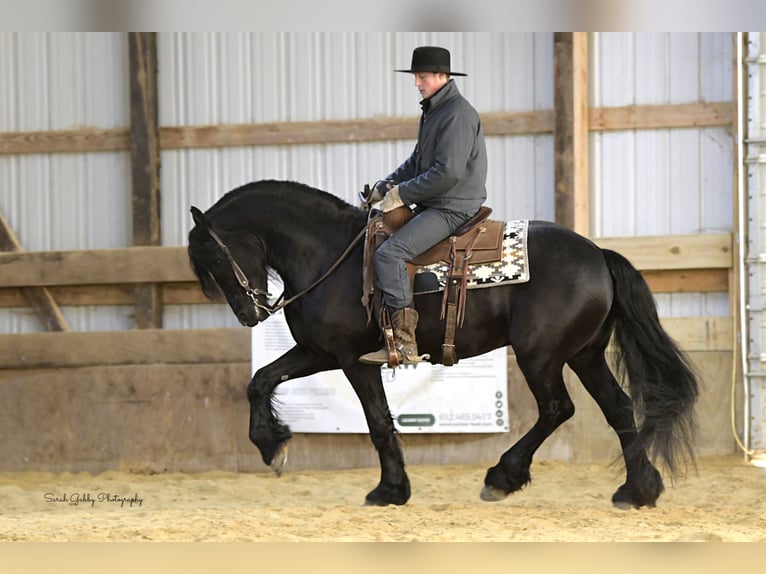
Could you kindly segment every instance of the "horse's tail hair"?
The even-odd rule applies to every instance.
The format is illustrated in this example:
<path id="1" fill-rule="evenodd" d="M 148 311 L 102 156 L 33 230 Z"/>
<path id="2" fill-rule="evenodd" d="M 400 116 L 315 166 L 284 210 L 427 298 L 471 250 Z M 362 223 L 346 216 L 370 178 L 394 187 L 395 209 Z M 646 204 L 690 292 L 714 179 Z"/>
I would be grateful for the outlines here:
<path id="1" fill-rule="evenodd" d="M 695 461 L 694 436 L 696 430 L 694 407 L 699 392 L 696 373 L 688 359 L 660 324 L 654 298 L 643 277 L 624 256 L 604 248 L 603 253 L 614 282 L 614 300 L 611 313 L 615 321 L 615 339 L 617 343 L 617 359 L 618 375 L 624 380 L 626 375 L 635 413 L 639 439 L 634 448 L 645 450 L 651 459 L 660 462 L 672 478 L 679 472 L 682 462 L 685 470 L 686 463 Z"/>

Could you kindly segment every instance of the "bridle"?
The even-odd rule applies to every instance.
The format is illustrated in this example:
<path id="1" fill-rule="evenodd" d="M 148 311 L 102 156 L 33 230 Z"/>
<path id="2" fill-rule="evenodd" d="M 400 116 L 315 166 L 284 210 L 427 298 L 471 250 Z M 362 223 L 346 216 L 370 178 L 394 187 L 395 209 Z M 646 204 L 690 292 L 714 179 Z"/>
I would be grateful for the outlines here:
<path id="1" fill-rule="evenodd" d="M 321 283 L 338 268 L 341 263 L 348 257 L 354 247 L 364 236 L 367 230 L 365 225 L 330 268 L 308 287 L 288 299 L 284 299 L 284 290 L 273 304 L 263 303 L 258 300 L 257 296 L 269 297 L 270 293 L 264 290 L 252 287 L 247 277 L 232 255 L 229 249 L 212 229 L 208 227 L 208 231 L 226 257 L 239 284 L 243 288 L 255 307 L 267 313 L 267 318 L 305 295 Z"/>
<path id="2" fill-rule="evenodd" d="M 244 290 L 253 303 L 256 308 L 264 311 L 270 316 L 274 311 L 270 305 L 262 303 L 258 300 L 257 296 L 270 297 L 268 291 L 252 287 L 246 275 L 236 261 L 228 248 L 219 237 L 212 229 L 208 228 L 209 233 L 218 245 L 226 257 L 239 284 Z"/>

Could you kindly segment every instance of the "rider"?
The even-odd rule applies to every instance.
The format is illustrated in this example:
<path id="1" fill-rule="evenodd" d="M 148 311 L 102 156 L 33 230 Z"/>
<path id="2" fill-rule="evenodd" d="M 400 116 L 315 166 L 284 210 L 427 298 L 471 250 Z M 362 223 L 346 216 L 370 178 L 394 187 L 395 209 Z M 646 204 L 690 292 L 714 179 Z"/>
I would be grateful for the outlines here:
<path id="1" fill-rule="evenodd" d="M 396 170 L 373 186 L 371 201 L 382 201 L 378 207 L 385 213 L 403 205 L 412 207 L 416 215 L 384 242 L 374 254 L 376 281 L 391 316 L 399 363 L 419 363 L 415 332 L 419 317 L 414 307 L 412 288 L 406 266 L 406 262 L 448 237 L 480 209 L 486 198 L 487 153 L 479 114 L 461 94 L 451 76 L 463 76 L 467 74 L 451 71 L 449 50 L 441 47 L 423 46 L 413 51 L 410 69 L 394 71 L 411 73 L 421 96 L 421 114 L 417 142 L 413 152 Z M 385 345 L 380 350 L 360 356 L 360 361 L 375 364 L 388 364 L 388 354 Z"/>

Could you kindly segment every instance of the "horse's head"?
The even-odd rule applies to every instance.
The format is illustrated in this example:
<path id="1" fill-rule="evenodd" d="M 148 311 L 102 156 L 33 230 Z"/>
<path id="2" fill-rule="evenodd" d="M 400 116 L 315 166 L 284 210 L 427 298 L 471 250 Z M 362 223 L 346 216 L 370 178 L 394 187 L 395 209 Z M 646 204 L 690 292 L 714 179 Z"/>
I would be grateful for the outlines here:
<path id="1" fill-rule="evenodd" d="M 211 300 L 220 301 L 223 295 L 241 324 L 251 327 L 268 318 L 269 312 L 267 297 L 267 281 L 268 275 L 263 246 L 255 236 L 250 235 L 237 237 L 230 233 L 214 231 L 204 214 L 197 207 L 190 207 L 195 224 L 189 234 L 188 252 L 191 265 L 198 279 L 203 292 Z M 226 239 L 221 239 L 221 233 Z"/>

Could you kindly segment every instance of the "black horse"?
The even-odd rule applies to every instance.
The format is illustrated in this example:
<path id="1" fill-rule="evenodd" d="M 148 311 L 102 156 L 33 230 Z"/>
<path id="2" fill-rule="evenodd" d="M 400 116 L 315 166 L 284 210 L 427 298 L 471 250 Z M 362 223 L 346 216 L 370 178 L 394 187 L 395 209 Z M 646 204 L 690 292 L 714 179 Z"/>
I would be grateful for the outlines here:
<path id="1" fill-rule="evenodd" d="M 530 281 L 468 291 L 464 324 L 456 333 L 457 358 L 472 357 L 509 344 L 538 405 L 538 419 L 531 429 L 486 472 L 481 499 L 498 501 L 529 483 L 532 455 L 550 434 L 575 412 L 563 380 L 563 365 L 568 364 L 600 407 L 621 442 L 627 478 L 611 498 L 616 507 L 654 506 L 665 486 L 653 461 L 659 463 L 672 477 L 693 458 L 693 408 L 699 391 L 693 368 L 659 323 L 654 299 L 642 276 L 624 257 L 552 222 L 530 221 L 528 233 Z M 281 382 L 332 369 L 342 369 L 360 400 L 381 467 L 380 483 L 366 496 L 367 505 L 405 504 L 410 496 L 410 485 L 378 367 L 358 362 L 359 356 L 380 347 L 379 329 L 361 304 L 363 244 L 358 240 L 367 223 L 367 213 L 330 194 L 299 183 L 283 181 L 257 181 L 230 191 L 205 213 L 191 207 L 195 225 L 189 235 L 189 258 L 206 296 L 217 300 L 222 293 L 241 324 L 251 327 L 268 318 L 274 308 L 282 308 L 296 345 L 275 361 L 257 370 L 247 389 L 250 411 L 249 435 L 267 464 L 280 474 L 291 433 L 272 408 L 272 393 Z M 416 333 L 420 348 L 435 363 L 441 362 L 445 323 L 440 319 L 441 293 L 415 296 L 415 305 L 422 317 Z M 627 377 L 630 397 L 621 389 L 604 356 L 613 332 L 621 353 L 618 365 Z M 271 305 L 266 292 L 268 273 L 277 273 L 284 284 L 283 300 Z"/>

